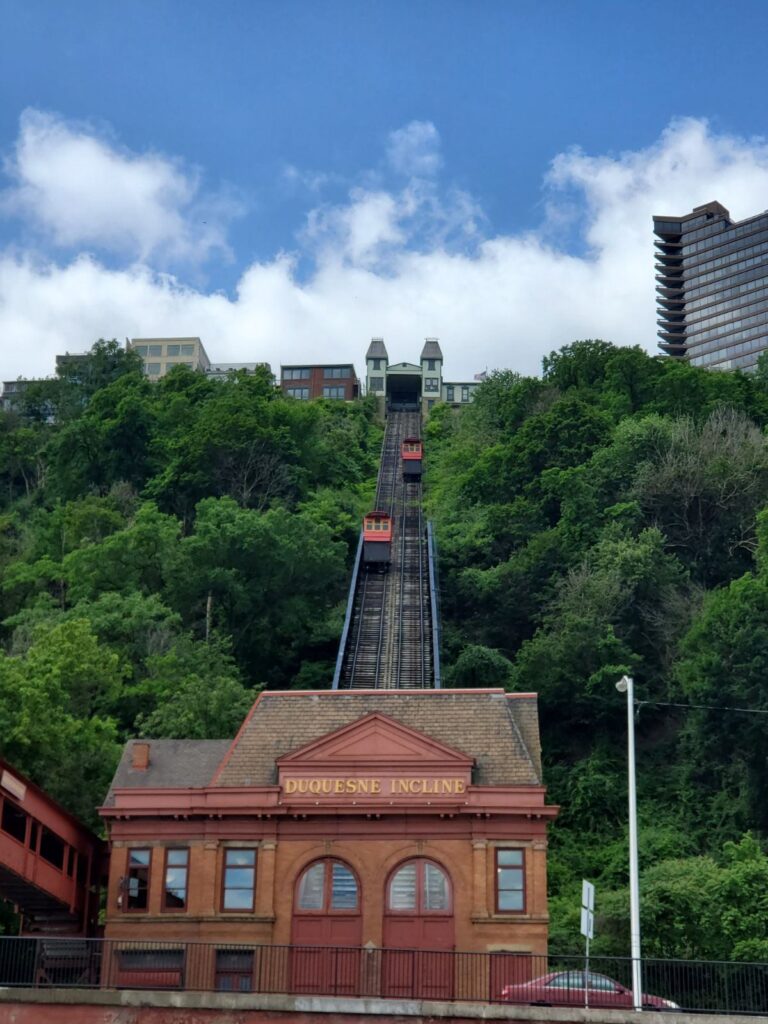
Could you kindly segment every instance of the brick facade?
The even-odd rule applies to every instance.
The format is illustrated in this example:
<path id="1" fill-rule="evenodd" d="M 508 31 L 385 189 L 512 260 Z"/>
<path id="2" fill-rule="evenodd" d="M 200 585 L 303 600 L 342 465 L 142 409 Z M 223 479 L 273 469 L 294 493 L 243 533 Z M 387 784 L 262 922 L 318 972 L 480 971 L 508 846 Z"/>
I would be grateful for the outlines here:
<path id="1" fill-rule="evenodd" d="M 448 877 L 451 896 L 441 948 L 547 952 L 546 826 L 557 811 L 544 803 L 534 697 L 493 691 L 402 691 L 262 693 L 231 746 L 210 742 L 150 741 L 148 766 L 142 744 L 129 744 L 102 813 L 108 822 L 112 849 L 106 909 L 106 937 L 281 944 L 295 942 L 297 881 L 308 866 L 327 857 L 347 867 L 357 880 L 359 908 L 359 945 L 387 946 L 387 884 L 396 867 L 412 860 L 434 864 Z M 254 909 L 247 912 L 226 911 L 223 906 L 225 855 L 230 850 L 255 849 Z M 496 906 L 497 849 L 520 851 L 524 888 L 519 911 L 499 912 Z M 185 909 L 163 909 L 166 849 L 189 850 L 188 894 Z M 128 910 L 129 854 L 138 849 L 151 851 L 147 906 Z"/>
<path id="2" fill-rule="evenodd" d="M 307 365 L 301 366 L 282 366 L 280 385 L 284 394 L 306 400 L 328 397 L 348 401 L 352 401 L 360 397 L 360 388 L 358 379 L 353 365 L 349 364 Z M 341 376 L 335 375 L 340 371 L 344 374 Z M 305 372 L 307 376 L 296 376 Z M 331 389 L 329 394 L 326 389 Z"/>

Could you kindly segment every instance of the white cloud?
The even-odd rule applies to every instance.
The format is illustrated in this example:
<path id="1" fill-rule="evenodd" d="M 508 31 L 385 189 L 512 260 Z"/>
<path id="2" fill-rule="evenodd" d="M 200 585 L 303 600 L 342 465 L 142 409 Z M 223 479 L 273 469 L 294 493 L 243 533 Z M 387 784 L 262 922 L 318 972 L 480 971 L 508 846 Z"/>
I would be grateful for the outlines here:
<path id="1" fill-rule="evenodd" d="M 0 193 L 0 213 L 21 218 L 33 226 L 44 240 L 62 248 L 90 247 L 141 260 L 203 262 L 214 250 L 227 255 L 226 228 L 230 219 L 241 211 L 239 203 L 230 197 L 201 194 L 199 175 L 164 156 L 151 153 L 137 155 L 120 150 L 87 125 L 69 123 L 53 115 L 31 109 L 22 113 L 19 136 L 12 156 L 4 164 L 12 185 Z"/>
<path id="2" fill-rule="evenodd" d="M 388 137 L 387 156 L 390 166 L 399 174 L 418 177 L 435 175 L 440 169 L 442 165 L 440 136 L 434 123 L 414 120 L 407 125 L 390 133 Z"/>
<path id="3" fill-rule="evenodd" d="M 0 254 L 0 362 L 3 377 L 51 373 L 56 352 L 83 350 L 99 336 L 199 335 L 216 361 L 268 359 L 271 363 L 351 359 L 359 368 L 370 336 L 383 335 L 392 361 L 415 358 L 426 336 L 440 336 L 450 379 L 465 379 L 488 365 L 538 373 L 542 355 L 576 338 L 599 337 L 656 350 L 652 222 L 653 213 L 681 214 L 710 199 L 719 199 L 736 219 L 753 215 L 768 205 L 768 146 L 765 141 L 716 134 L 702 120 L 674 121 L 649 148 L 616 155 L 588 155 L 576 150 L 556 156 L 544 180 L 544 201 L 549 213 L 539 230 L 513 235 L 491 235 L 472 198 L 416 179 L 394 193 L 378 188 L 352 190 L 345 204 L 311 210 L 296 251 L 244 268 L 235 295 L 209 294 L 141 265 L 110 271 L 92 258 L 42 264 L 17 251 Z M 582 233 L 584 254 L 568 253 L 563 246 L 575 222 Z M 308 258 L 313 269 L 302 277 L 297 269 Z"/>

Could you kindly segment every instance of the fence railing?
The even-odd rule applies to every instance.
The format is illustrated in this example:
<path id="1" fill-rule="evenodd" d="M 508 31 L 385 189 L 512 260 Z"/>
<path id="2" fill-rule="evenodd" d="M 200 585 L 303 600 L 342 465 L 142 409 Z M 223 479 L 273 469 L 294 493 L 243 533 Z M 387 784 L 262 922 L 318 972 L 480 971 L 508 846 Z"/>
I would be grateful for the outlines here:
<path id="1" fill-rule="evenodd" d="M 561 1006 L 632 1007 L 630 959 L 591 957 L 586 973 L 583 957 L 575 956 L 344 947 L 259 945 L 193 942 L 9 937 L 0 937 L 0 987 L 45 987 L 163 989 L 490 1002 Z M 768 1012 L 768 964 L 647 959 L 642 962 L 644 1006 L 656 1009 L 682 1009 L 730 1014 Z"/>

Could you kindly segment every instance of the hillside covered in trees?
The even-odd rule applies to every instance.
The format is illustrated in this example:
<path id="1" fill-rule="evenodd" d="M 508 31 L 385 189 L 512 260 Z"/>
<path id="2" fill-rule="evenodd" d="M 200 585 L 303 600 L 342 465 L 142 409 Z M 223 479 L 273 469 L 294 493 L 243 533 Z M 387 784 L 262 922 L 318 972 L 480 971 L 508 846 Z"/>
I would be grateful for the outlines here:
<path id="1" fill-rule="evenodd" d="M 259 687 L 326 686 L 332 674 L 360 516 L 372 500 L 382 434 L 367 403 L 299 402 L 284 398 L 266 373 L 236 375 L 221 383 L 180 367 L 155 384 L 144 378 L 138 358 L 110 343 L 97 343 L 88 364 L 71 367 L 68 375 L 29 386 L 18 409 L 0 417 L 0 549 L 2 645 L 0 656 L 0 747 L 3 755 L 92 825 L 126 736 L 211 738 L 233 736 Z"/>
<path id="2" fill-rule="evenodd" d="M 761 845 L 768 830 L 763 794 L 768 783 L 768 374 L 716 373 L 598 341 L 574 343 L 546 358 L 541 379 L 495 372 L 462 414 L 438 405 L 426 425 L 428 504 L 440 546 L 445 683 L 538 691 L 549 798 L 563 807 L 552 833 L 550 875 L 553 949 L 578 950 L 578 895 L 582 876 L 598 885 L 598 929 L 595 952 L 627 953 L 626 704 L 613 685 L 624 671 L 636 679 L 645 954 L 768 959 L 768 862 Z M 17 410 L 0 414 L 0 752 L 92 825 L 126 736 L 217 737 L 232 735 L 259 687 L 329 686 L 360 515 L 372 503 L 382 434 L 369 403 L 299 402 L 284 398 L 266 375 L 235 375 L 223 383 L 179 368 L 155 384 L 146 380 L 134 355 L 100 341 L 88 361 L 27 389 Z"/>
<path id="3" fill-rule="evenodd" d="M 627 953 L 628 937 L 626 766 L 626 702 L 614 684 L 625 671 L 636 679 L 641 875 L 645 955 L 768 959 L 768 863 L 756 838 L 766 836 L 768 772 L 768 384 L 765 373 L 714 372 L 594 340 L 567 346 L 545 360 L 541 380 L 497 372 L 482 386 L 472 407 L 457 419 L 446 407 L 435 410 L 427 426 L 429 504 L 440 544 L 446 677 L 450 686 L 501 685 L 513 690 L 538 692 L 548 793 L 563 809 L 551 836 L 550 879 L 553 947 L 577 949 L 581 877 L 597 883 L 597 952 Z"/>

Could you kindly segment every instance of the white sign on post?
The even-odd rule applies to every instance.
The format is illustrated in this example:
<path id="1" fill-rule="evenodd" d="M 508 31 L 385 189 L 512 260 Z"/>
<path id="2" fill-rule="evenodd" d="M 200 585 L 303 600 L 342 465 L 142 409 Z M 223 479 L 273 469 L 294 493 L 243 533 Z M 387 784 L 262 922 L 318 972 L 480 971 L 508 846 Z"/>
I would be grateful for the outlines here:
<path id="1" fill-rule="evenodd" d="M 583 879 L 582 888 L 582 906 L 593 912 L 594 910 L 594 906 L 595 888 L 593 884 Z"/>
<path id="2" fill-rule="evenodd" d="M 589 947 L 590 941 L 594 936 L 594 914 L 595 888 L 593 884 L 583 879 L 582 890 L 581 923 L 581 933 L 586 939 L 584 980 L 584 990 L 585 1008 L 589 1007 Z"/>
<path id="3" fill-rule="evenodd" d="M 593 938 L 594 926 L 594 906 L 595 888 L 593 884 L 584 879 L 582 887 L 581 932 L 584 937 L 589 939 Z"/>

